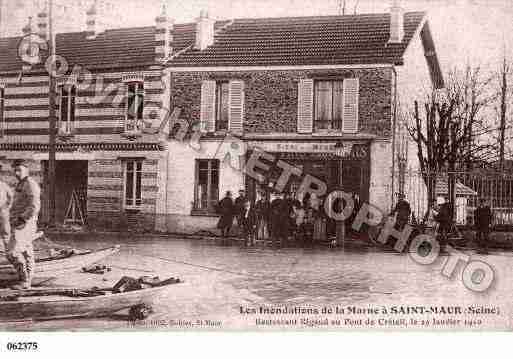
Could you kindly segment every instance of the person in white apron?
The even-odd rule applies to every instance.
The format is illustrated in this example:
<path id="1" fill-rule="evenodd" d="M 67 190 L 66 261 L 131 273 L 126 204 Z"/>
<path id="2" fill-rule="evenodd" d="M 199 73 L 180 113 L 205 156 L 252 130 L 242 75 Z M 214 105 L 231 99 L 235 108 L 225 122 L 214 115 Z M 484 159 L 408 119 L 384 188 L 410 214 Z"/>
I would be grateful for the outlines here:
<path id="1" fill-rule="evenodd" d="M 22 160 L 17 160 L 14 164 L 14 169 L 16 177 L 18 181 L 14 192 L 13 203 L 10 209 L 10 223 L 12 232 L 7 247 L 8 258 L 18 273 L 20 282 L 13 287 L 13 289 L 30 289 L 35 266 L 35 262 L 33 248 L 33 241 L 35 237 L 37 229 L 37 222 L 40 209 L 40 188 L 37 182 L 29 176 L 28 163 Z"/>

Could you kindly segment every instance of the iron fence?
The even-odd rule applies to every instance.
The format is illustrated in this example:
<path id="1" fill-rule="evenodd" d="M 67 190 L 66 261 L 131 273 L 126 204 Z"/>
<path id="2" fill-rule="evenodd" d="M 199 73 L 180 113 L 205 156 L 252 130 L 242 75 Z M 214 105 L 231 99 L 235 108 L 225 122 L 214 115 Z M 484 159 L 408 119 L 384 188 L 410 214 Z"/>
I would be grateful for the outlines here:
<path id="1" fill-rule="evenodd" d="M 493 224 L 497 226 L 513 226 L 513 174 L 481 170 L 477 171 L 463 171 L 430 173 L 425 176 L 417 169 L 405 169 L 399 172 L 399 191 L 405 194 L 412 208 L 413 215 L 418 219 L 423 217 L 427 211 L 428 197 L 426 181 L 433 180 L 436 185 L 434 191 L 435 199 L 440 203 L 443 198 L 449 198 L 449 178 L 451 174 L 455 179 L 455 188 L 456 200 L 455 205 L 456 223 L 462 225 L 474 225 L 474 212 L 481 198 L 487 200 L 493 212 Z"/>

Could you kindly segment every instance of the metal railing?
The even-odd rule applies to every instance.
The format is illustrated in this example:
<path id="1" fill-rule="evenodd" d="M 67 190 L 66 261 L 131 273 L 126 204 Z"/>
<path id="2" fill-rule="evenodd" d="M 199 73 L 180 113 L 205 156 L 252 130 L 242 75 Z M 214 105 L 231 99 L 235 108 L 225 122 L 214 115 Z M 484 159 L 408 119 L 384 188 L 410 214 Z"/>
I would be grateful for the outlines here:
<path id="1" fill-rule="evenodd" d="M 474 171 L 466 171 L 430 173 L 427 178 L 436 180 L 435 197 L 440 203 L 443 197 L 448 198 L 448 187 L 450 173 L 455 179 L 456 202 L 455 207 L 457 225 L 474 225 L 474 212 L 478 205 L 481 198 L 487 200 L 493 212 L 494 225 L 513 226 L 513 174 L 481 170 Z M 398 173 L 399 183 L 399 192 L 404 193 L 411 206 L 414 216 L 418 219 L 423 217 L 427 210 L 428 196 L 425 176 L 417 169 L 403 169 Z"/>

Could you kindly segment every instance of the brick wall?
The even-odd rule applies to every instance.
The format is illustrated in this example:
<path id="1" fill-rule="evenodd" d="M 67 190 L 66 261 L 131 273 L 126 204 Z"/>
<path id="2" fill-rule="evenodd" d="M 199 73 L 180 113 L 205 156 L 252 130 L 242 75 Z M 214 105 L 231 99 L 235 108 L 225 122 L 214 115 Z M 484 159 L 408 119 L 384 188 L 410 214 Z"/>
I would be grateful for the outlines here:
<path id="1" fill-rule="evenodd" d="M 155 216 L 158 188 L 157 183 L 158 159 L 145 159 L 143 163 L 142 184 L 142 205 L 138 211 L 123 210 L 123 167 L 122 160 L 117 159 L 100 159 L 89 162 L 88 185 L 88 214 L 87 218 L 88 226 L 92 228 L 125 231 L 150 231 L 155 229 Z"/>
<path id="2" fill-rule="evenodd" d="M 305 78 L 335 78 L 358 77 L 360 81 L 359 114 L 359 125 L 360 131 L 383 136 L 390 135 L 391 121 L 392 73 L 390 69 L 342 69 L 328 70 L 260 71 L 236 72 L 172 72 L 171 77 L 171 108 L 178 107 L 182 108 L 181 118 L 191 121 L 199 121 L 200 114 L 201 82 L 208 79 L 242 79 L 245 83 L 245 100 L 244 131 L 254 133 L 277 132 L 296 132 L 297 118 L 297 85 L 299 80 Z"/>

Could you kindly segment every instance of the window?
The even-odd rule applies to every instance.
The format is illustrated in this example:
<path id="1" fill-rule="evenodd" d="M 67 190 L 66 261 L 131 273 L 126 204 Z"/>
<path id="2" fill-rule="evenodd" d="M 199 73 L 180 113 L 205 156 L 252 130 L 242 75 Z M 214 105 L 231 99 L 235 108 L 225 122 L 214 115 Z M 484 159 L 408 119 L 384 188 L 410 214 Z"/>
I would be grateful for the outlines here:
<path id="1" fill-rule="evenodd" d="M 76 90 L 76 86 L 72 85 L 60 85 L 58 89 L 59 97 L 59 123 L 58 128 L 60 133 L 65 134 L 70 134 L 74 131 L 75 125 L 75 110 Z"/>
<path id="2" fill-rule="evenodd" d="M 196 160 L 196 172 L 194 206 L 194 210 L 211 213 L 215 212 L 215 208 L 219 199 L 219 160 L 216 159 L 212 160 L 202 160 Z"/>
<path id="3" fill-rule="evenodd" d="M 142 126 L 144 103 L 144 82 L 128 82 L 127 85 L 127 102 L 126 113 L 125 132 L 135 132 L 140 130 Z"/>
<path id="4" fill-rule="evenodd" d="M 124 200 L 125 208 L 136 208 L 142 205 L 142 192 L 141 188 L 142 176 L 142 159 L 138 159 L 136 160 L 129 160 L 125 161 L 124 171 L 125 173 L 125 196 Z"/>
<path id="5" fill-rule="evenodd" d="M 326 129 L 335 129 L 339 130 L 342 128 L 343 108 L 343 81 L 316 81 L 314 89 L 314 103 L 315 109 L 314 126 L 315 130 Z"/>
<path id="6" fill-rule="evenodd" d="M 0 87 L 0 137 L 4 137 L 5 125 L 4 109 L 5 105 L 5 89 L 4 87 Z"/>
<path id="7" fill-rule="evenodd" d="M 221 130 L 228 130 L 229 114 L 229 82 L 217 82 L 216 85 L 216 131 Z"/>

